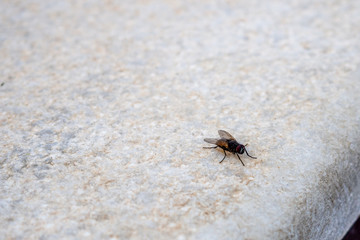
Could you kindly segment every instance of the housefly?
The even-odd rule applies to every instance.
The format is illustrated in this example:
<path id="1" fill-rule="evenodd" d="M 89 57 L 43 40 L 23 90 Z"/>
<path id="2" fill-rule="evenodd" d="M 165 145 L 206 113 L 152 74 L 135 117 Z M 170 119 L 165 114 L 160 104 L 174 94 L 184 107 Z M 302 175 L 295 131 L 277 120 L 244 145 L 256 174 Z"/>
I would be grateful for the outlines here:
<path id="1" fill-rule="evenodd" d="M 219 130 L 218 132 L 220 137 L 220 139 L 212 138 L 205 138 L 204 141 L 208 143 L 214 144 L 217 146 L 211 147 L 203 147 L 207 149 L 218 148 L 222 148 L 224 152 L 224 156 L 223 159 L 219 162 L 221 163 L 226 157 L 227 156 L 225 151 L 227 151 L 236 154 L 239 159 L 243 165 L 244 166 L 245 166 L 239 155 L 239 154 L 243 154 L 244 152 L 250 157 L 254 159 L 257 157 L 253 157 L 249 155 L 246 149 L 247 144 L 243 145 L 237 142 L 235 138 L 230 134 L 227 132 L 223 130 Z"/>

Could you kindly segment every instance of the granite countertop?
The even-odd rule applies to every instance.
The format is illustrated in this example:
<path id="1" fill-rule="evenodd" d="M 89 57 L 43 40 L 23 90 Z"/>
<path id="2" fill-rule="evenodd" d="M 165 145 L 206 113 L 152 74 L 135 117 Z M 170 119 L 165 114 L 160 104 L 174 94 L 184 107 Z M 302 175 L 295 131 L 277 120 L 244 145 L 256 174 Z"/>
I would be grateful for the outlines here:
<path id="1" fill-rule="evenodd" d="M 360 214 L 360 71 L 359 65 L 360 2 L 355 0 L 339 1 L 180 1 L 5 1 L 0 1 L 0 74 L 0 146 L 0 239 L 269 239 L 340 239 Z M 219 128 L 230 132 L 256 159 L 241 155 L 245 168 L 232 153 L 220 164 L 224 152 L 205 148 L 204 138 L 216 138 Z"/>

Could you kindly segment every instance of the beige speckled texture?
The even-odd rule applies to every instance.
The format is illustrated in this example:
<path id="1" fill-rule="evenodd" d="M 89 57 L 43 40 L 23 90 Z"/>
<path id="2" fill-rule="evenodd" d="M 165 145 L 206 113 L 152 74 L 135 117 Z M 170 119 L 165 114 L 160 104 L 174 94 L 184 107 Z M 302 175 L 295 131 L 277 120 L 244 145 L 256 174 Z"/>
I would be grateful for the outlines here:
<path id="1" fill-rule="evenodd" d="M 0 5 L 0 134 L 0 239 L 291 239 L 340 239 L 360 214 L 360 69 L 360 2 L 356 0 L 254 1 L 29 1 L 1 0 Z M 225 129 L 234 135 L 258 159 L 251 159 L 242 155 L 245 167 L 231 154 L 221 165 L 222 151 L 201 148 L 210 145 L 202 141 L 206 137 L 217 137 L 217 129 Z"/>

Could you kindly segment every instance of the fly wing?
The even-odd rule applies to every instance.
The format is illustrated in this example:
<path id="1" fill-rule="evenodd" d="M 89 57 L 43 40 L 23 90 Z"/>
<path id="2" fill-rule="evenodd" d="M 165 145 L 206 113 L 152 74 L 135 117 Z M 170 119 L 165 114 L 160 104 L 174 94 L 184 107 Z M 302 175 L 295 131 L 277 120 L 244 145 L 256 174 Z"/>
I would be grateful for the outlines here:
<path id="1" fill-rule="evenodd" d="M 223 130 L 219 130 L 218 132 L 220 137 L 228 140 L 235 140 L 235 139 L 232 135 L 227 132 Z"/>
<path id="2" fill-rule="evenodd" d="M 218 139 L 212 138 L 205 138 L 204 141 L 212 144 L 216 144 L 216 143 Z"/>

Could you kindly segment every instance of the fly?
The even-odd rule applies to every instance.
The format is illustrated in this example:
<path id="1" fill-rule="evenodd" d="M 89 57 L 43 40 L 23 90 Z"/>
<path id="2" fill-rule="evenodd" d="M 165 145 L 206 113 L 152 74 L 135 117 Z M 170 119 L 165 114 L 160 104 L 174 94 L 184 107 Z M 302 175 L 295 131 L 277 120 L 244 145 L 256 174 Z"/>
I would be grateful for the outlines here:
<path id="1" fill-rule="evenodd" d="M 247 144 L 243 145 L 237 142 L 235 138 L 230 134 L 227 132 L 223 130 L 219 130 L 218 132 L 220 137 L 220 139 L 212 138 L 205 138 L 204 141 L 208 143 L 214 144 L 217 146 L 213 147 L 204 147 L 202 148 L 209 149 L 215 149 L 219 147 L 224 150 L 224 156 L 222 160 L 218 163 L 221 163 L 226 157 L 227 156 L 225 151 L 227 151 L 236 154 L 239 159 L 243 165 L 244 166 L 245 166 L 239 155 L 239 154 L 243 154 L 244 152 L 250 157 L 254 159 L 257 157 L 253 157 L 249 155 L 246 149 Z"/>

